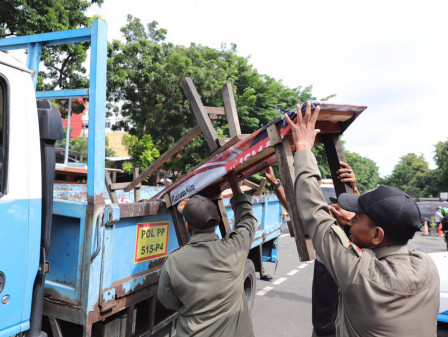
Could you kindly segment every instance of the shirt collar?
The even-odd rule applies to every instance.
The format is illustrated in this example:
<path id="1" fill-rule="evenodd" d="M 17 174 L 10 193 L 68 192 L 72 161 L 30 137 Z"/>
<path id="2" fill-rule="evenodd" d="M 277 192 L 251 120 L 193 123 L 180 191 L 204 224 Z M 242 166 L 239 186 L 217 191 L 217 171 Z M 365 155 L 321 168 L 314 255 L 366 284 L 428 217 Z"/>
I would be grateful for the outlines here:
<path id="1" fill-rule="evenodd" d="M 391 255 L 408 254 L 410 254 L 409 253 L 407 245 L 390 245 L 392 246 L 387 246 L 379 248 L 375 250 L 375 254 L 378 259 L 381 259 Z"/>
<path id="2" fill-rule="evenodd" d="M 201 242 L 212 241 L 217 240 L 219 239 L 215 232 L 211 233 L 201 233 L 192 235 L 189 242 L 187 243 L 189 244 L 193 244 Z"/>

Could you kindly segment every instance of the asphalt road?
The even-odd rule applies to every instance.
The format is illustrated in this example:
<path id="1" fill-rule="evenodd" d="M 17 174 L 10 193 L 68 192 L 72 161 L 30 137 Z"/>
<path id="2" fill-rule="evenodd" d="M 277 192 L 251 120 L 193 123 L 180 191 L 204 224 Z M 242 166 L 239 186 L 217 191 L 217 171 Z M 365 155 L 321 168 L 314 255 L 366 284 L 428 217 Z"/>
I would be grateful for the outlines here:
<path id="1" fill-rule="evenodd" d="M 310 337 L 312 332 L 311 313 L 311 290 L 314 262 L 308 263 L 300 263 L 294 239 L 287 234 L 283 234 L 280 239 L 277 267 L 274 280 L 268 282 L 257 279 L 256 287 L 257 291 L 252 312 L 252 318 L 256 337 L 279 337 L 283 336 L 294 337 Z M 446 251 L 446 246 L 442 237 L 423 236 L 419 233 L 409 242 L 409 248 L 415 250 L 426 252 Z M 448 337 L 448 325 L 439 324 L 438 337 Z M 273 263 L 265 263 L 265 268 L 273 275 L 275 267 Z"/>

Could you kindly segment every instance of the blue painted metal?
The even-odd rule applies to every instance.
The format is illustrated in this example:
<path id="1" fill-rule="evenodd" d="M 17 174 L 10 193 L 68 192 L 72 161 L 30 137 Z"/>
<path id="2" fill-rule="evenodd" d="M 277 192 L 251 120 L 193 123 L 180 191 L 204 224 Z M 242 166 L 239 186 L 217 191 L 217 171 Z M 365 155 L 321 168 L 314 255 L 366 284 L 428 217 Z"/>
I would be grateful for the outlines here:
<path id="1" fill-rule="evenodd" d="M 0 255 L 0 264 L 2 272 L 6 275 L 5 286 L 1 296 L 9 295 L 9 302 L 6 304 L 0 304 L 0 336 L 11 336 L 23 331 L 29 330 L 29 322 L 32 297 L 32 292 L 34 280 L 39 264 L 39 255 L 35 252 L 39 252 L 40 240 L 41 199 L 19 200 L 4 200 L 0 199 L 0 213 L 2 217 L 2 251 L 9 253 Z M 18 266 L 22 268 L 20 273 L 17 273 Z"/>
<path id="2" fill-rule="evenodd" d="M 88 187 L 88 198 L 94 198 L 99 195 L 104 191 L 105 181 L 105 127 L 106 101 L 106 88 L 107 62 L 107 24 L 101 20 L 95 20 L 92 27 L 91 37 L 91 61 L 89 113 L 88 161 L 88 177 L 87 181 Z"/>
<path id="3" fill-rule="evenodd" d="M 446 312 L 443 312 L 439 314 L 438 315 L 437 321 L 442 322 L 448 323 L 448 311 L 444 311 Z"/>
<path id="4" fill-rule="evenodd" d="M 156 215 L 127 217 L 121 217 L 119 205 L 109 203 L 105 209 L 100 209 L 99 214 L 105 213 L 104 223 L 98 227 L 101 237 L 101 251 L 94 260 L 90 262 L 90 255 L 96 248 L 96 231 L 87 229 L 97 220 L 88 216 L 85 185 L 56 184 L 54 198 L 62 197 L 69 200 L 55 200 L 52 239 L 53 245 L 48 259 L 52 265 L 52 271 L 48 276 L 46 284 L 46 296 L 65 303 L 67 307 L 62 311 L 60 305 L 46 303 L 45 313 L 61 319 L 70 320 L 79 324 L 87 324 L 91 313 L 110 310 L 117 310 L 121 307 L 117 304 L 122 299 L 128 300 L 140 296 L 150 296 L 150 292 L 140 290 L 157 284 L 159 274 L 164 258 L 134 264 L 136 244 L 136 231 L 138 223 L 170 221 L 168 240 L 168 253 L 179 247 L 169 211 L 162 207 Z M 281 232 L 281 210 L 276 196 L 254 198 L 253 207 L 257 217 L 263 212 L 268 220 L 277 219 L 273 222 L 260 224 L 253 247 L 262 245 L 278 238 Z M 154 195 L 160 188 L 156 187 L 142 186 L 141 194 Z M 266 261 L 276 262 L 276 249 L 271 249 L 266 256 Z M 233 212 L 229 204 L 229 198 L 224 201 L 230 221 L 233 221 Z M 88 255 L 88 263 L 83 265 L 83 255 Z M 123 196 L 132 199 L 132 193 L 123 193 Z"/>
<path id="5" fill-rule="evenodd" d="M 30 43 L 42 43 L 42 46 L 51 46 L 63 44 L 78 43 L 83 42 L 90 41 L 91 29 L 89 28 L 81 28 L 83 29 L 78 29 L 55 32 L 31 35 L 11 38 L 5 39 L 0 40 L 0 50 L 26 49 Z"/>
<path id="6" fill-rule="evenodd" d="M 33 71 L 32 77 L 34 88 L 36 90 L 39 67 L 39 64 L 41 56 L 42 43 L 41 42 L 37 42 L 35 43 L 29 43 L 28 46 L 27 67 L 31 70 Z"/>
<path id="7" fill-rule="evenodd" d="M 48 91 L 44 91 L 36 92 L 36 98 L 39 99 L 56 99 L 71 98 L 88 97 L 89 95 L 89 89 L 74 89 L 70 90 L 62 90 Z"/>

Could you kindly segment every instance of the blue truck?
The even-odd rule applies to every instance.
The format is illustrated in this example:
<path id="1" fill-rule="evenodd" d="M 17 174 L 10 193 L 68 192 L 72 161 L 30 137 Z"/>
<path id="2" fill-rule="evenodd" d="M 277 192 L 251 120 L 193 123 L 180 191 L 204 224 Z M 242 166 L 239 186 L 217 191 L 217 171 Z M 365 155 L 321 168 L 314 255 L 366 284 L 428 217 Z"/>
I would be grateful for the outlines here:
<path id="1" fill-rule="evenodd" d="M 0 40 L 0 50 L 28 49 L 26 67 L 5 52 L 0 53 L 0 336 L 67 337 L 162 336 L 173 332 L 177 313 L 167 310 L 158 302 L 156 297 L 159 274 L 168 253 L 182 245 L 179 230 L 173 223 L 173 213 L 163 201 L 147 201 L 160 191 L 157 187 L 140 186 L 140 199 L 134 200 L 134 192 L 120 192 L 130 203 L 112 202 L 105 181 L 105 126 L 106 102 L 107 24 L 98 18 L 91 27 L 67 31 L 33 35 Z M 87 184 L 54 183 L 54 143 L 63 133 L 60 115 L 49 99 L 67 99 L 77 97 L 89 97 Z M 35 92 L 41 49 L 62 44 L 91 42 L 90 88 Z M 261 272 L 263 261 L 277 262 L 277 244 L 281 231 L 281 206 L 276 196 L 254 197 L 254 212 L 260 223 L 246 265 L 245 290 L 249 303 L 253 303 L 255 287 L 255 272 Z M 233 219 L 233 213 L 225 198 L 224 205 L 229 219 Z"/>

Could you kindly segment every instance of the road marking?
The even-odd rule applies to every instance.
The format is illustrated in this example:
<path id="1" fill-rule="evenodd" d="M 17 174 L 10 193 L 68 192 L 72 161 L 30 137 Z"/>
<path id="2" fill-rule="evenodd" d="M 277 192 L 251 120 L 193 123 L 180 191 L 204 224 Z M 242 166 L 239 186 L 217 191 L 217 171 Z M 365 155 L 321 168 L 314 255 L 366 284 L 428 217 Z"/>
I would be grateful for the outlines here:
<path id="1" fill-rule="evenodd" d="M 286 274 L 289 276 L 292 276 L 299 272 L 299 270 L 295 269 Z"/>
<path id="2" fill-rule="evenodd" d="M 302 269 L 308 266 L 308 264 L 303 264 L 297 267 L 300 269 Z"/>
<path id="3" fill-rule="evenodd" d="M 280 238 L 288 236 L 290 236 L 290 234 L 284 234 L 280 236 Z"/>
<path id="4" fill-rule="evenodd" d="M 273 289 L 273 287 L 267 286 L 266 287 L 256 293 L 256 295 L 262 296 L 266 294 L 268 292 Z"/>
<path id="5" fill-rule="evenodd" d="M 272 283 L 275 285 L 279 285 L 288 279 L 286 278 L 280 278 Z"/>

